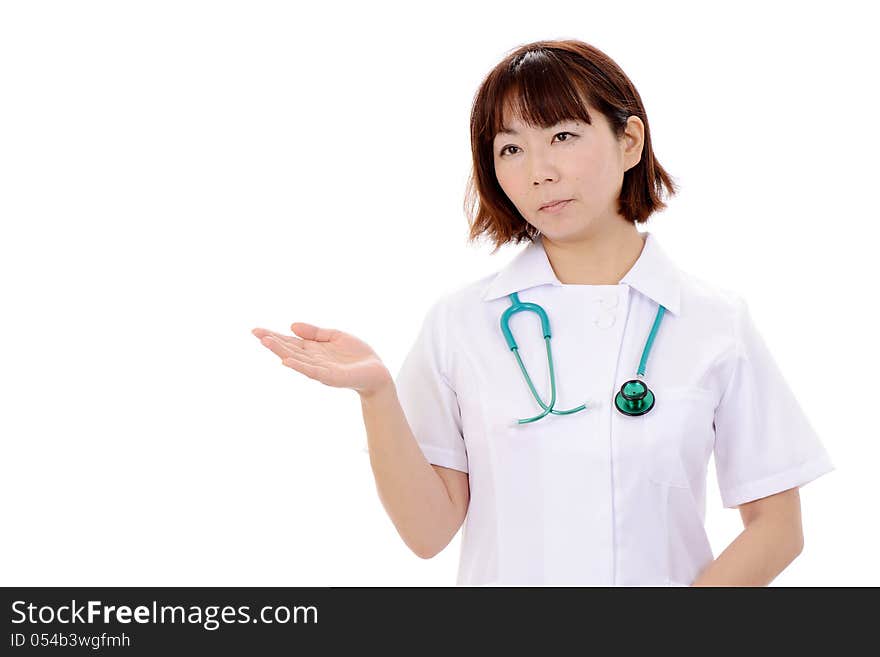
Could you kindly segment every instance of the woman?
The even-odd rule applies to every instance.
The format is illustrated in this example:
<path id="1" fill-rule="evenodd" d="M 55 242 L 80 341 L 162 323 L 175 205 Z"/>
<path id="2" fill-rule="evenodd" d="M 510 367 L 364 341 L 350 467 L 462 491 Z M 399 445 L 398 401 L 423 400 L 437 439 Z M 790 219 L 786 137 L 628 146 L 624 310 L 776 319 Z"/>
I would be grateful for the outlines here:
<path id="1" fill-rule="evenodd" d="M 476 95 L 470 122 L 474 168 L 470 193 L 471 240 L 487 234 L 496 245 L 526 241 L 528 246 L 504 269 L 441 298 L 429 310 L 416 341 L 395 379 L 367 344 L 341 331 L 293 323 L 294 338 L 258 328 L 253 331 L 287 366 L 327 385 L 352 388 L 360 394 L 370 457 L 380 499 L 405 543 L 423 559 L 439 553 L 464 524 L 458 581 L 462 585 L 766 585 L 799 554 L 803 545 L 798 487 L 835 468 L 758 333 L 743 299 L 676 268 L 654 235 L 636 228 L 664 206 L 659 192 L 675 193 L 675 185 L 653 155 L 646 112 L 636 89 L 612 59 L 586 43 L 568 40 L 535 42 L 516 49 L 488 74 Z M 716 560 L 704 529 L 707 464 L 713 454 L 723 506 L 740 509 L 745 529 Z"/>

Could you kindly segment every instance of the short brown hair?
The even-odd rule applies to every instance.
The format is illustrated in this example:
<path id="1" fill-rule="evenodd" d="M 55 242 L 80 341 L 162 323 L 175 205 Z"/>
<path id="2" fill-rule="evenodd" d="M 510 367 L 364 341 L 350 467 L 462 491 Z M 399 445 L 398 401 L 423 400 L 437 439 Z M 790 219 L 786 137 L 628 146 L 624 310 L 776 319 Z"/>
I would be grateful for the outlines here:
<path id="1" fill-rule="evenodd" d="M 595 47 L 577 40 L 535 41 L 516 48 L 487 75 L 476 93 L 471 113 L 470 130 L 473 169 L 468 180 L 465 209 L 470 226 L 469 242 L 486 233 L 495 245 L 493 253 L 506 243 L 535 239 L 539 231 L 525 220 L 500 187 L 494 169 L 493 141 L 498 132 L 507 127 L 502 125 L 504 103 L 530 126 L 549 127 L 562 120 L 577 119 L 593 124 L 587 107 L 594 108 L 605 116 L 616 138 L 622 138 L 628 117 L 636 115 L 644 123 L 644 142 L 640 161 L 624 173 L 618 208 L 619 213 L 632 223 L 644 223 L 652 213 L 661 211 L 667 206 L 661 199 L 662 189 L 666 188 L 668 198 L 678 191 L 671 177 L 658 162 L 653 153 L 647 116 L 638 92 L 627 76 L 613 60 Z"/>

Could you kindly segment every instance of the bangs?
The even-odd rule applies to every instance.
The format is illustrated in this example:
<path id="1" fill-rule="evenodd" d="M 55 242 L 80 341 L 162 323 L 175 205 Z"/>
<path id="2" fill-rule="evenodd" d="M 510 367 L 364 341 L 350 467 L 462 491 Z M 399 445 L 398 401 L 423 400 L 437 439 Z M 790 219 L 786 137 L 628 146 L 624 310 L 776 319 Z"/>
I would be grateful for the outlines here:
<path id="1" fill-rule="evenodd" d="M 487 138 L 491 140 L 500 132 L 510 130 L 510 126 L 503 123 L 505 110 L 509 120 L 518 118 L 528 126 L 535 128 L 546 128 L 566 120 L 578 120 L 593 124 L 587 108 L 590 94 L 579 89 L 565 63 L 545 51 L 527 53 L 521 59 L 513 62 L 498 81 L 497 96 L 503 102 L 491 103 L 487 124 L 490 128 Z"/>

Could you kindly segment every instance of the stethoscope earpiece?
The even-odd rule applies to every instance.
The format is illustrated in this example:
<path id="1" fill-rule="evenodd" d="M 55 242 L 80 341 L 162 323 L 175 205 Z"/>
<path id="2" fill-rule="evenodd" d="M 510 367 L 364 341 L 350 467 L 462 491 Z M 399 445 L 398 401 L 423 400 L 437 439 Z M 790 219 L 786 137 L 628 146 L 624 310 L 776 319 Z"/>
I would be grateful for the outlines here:
<path id="1" fill-rule="evenodd" d="M 639 416 L 648 412 L 654 407 L 655 401 L 655 397 L 653 393 L 642 380 L 635 379 L 625 382 L 615 397 L 615 405 L 622 414 L 633 416 Z"/>

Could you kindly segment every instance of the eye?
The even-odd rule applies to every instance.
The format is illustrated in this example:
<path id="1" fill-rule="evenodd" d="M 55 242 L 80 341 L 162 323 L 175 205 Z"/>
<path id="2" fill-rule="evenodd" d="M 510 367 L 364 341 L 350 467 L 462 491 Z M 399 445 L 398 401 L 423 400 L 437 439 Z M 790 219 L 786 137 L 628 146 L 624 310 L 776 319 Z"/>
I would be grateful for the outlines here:
<path id="1" fill-rule="evenodd" d="M 514 148 L 518 148 L 517 146 L 509 145 L 501 149 L 499 153 L 500 156 L 503 157 L 505 156 L 507 149 Z M 561 135 L 569 135 L 573 137 L 577 137 L 577 135 L 571 132 L 567 131 L 563 131 L 555 134 L 554 137 Z M 562 141 L 570 141 L 568 138 Z"/>

